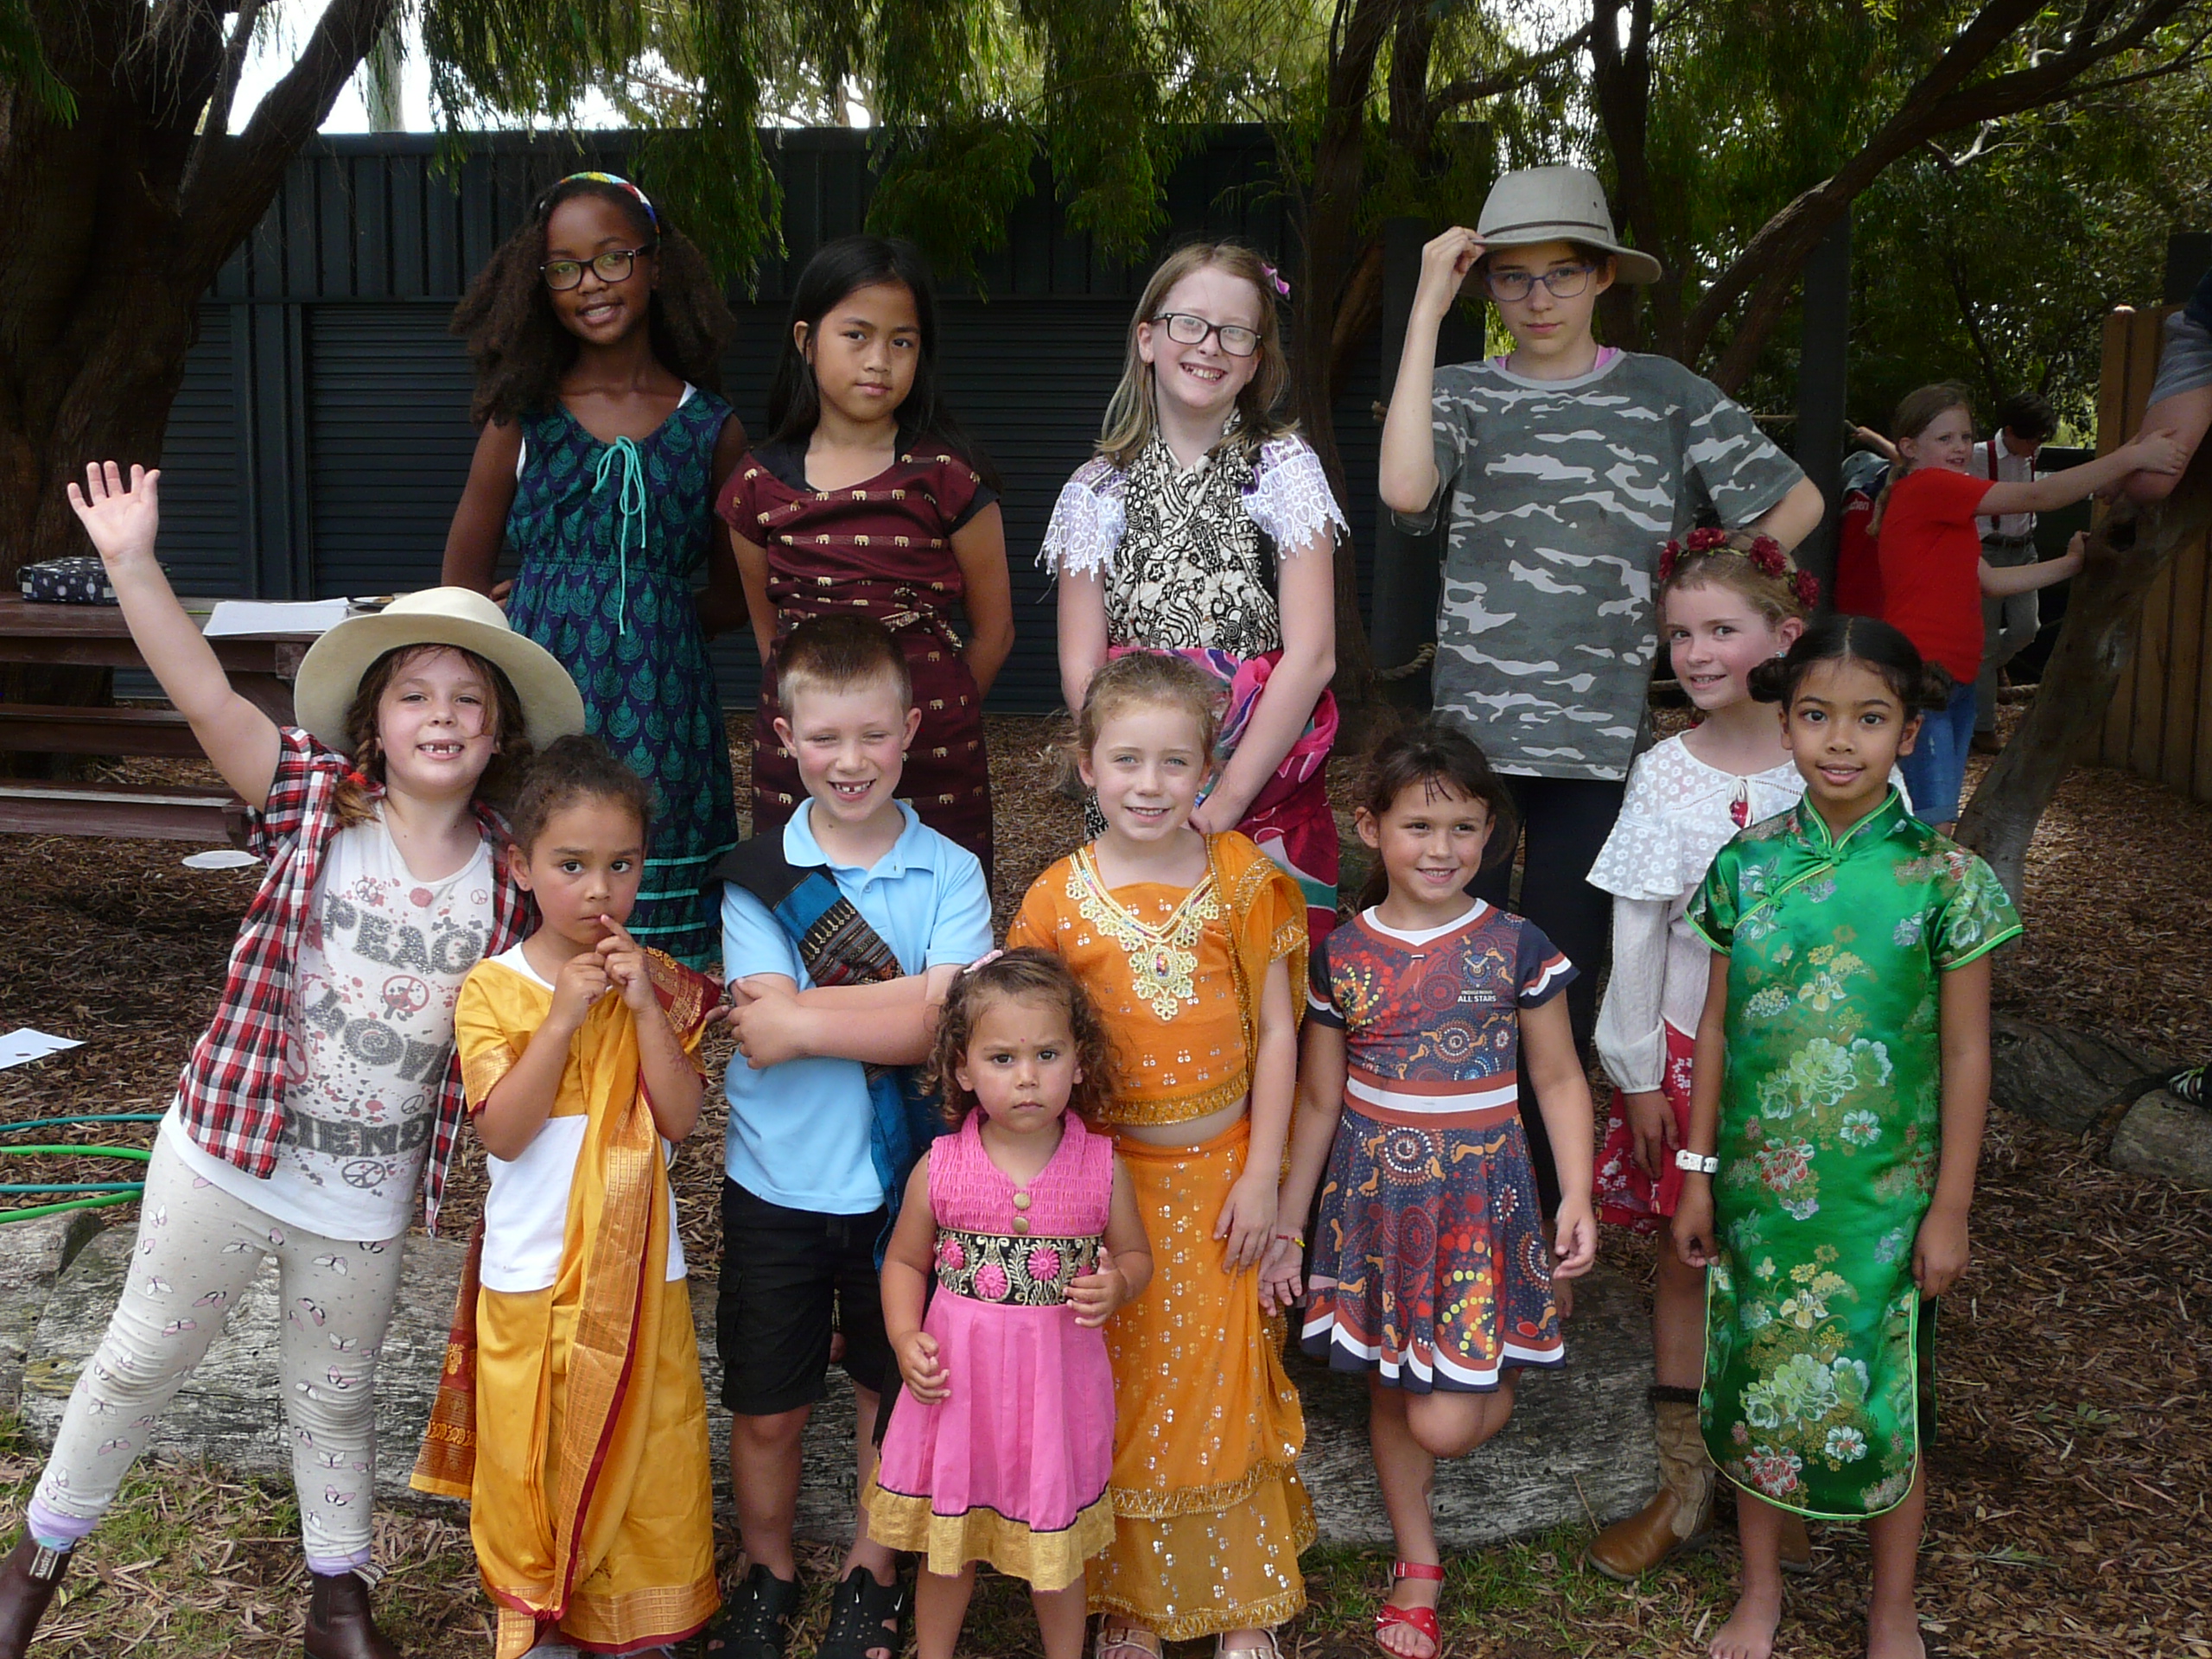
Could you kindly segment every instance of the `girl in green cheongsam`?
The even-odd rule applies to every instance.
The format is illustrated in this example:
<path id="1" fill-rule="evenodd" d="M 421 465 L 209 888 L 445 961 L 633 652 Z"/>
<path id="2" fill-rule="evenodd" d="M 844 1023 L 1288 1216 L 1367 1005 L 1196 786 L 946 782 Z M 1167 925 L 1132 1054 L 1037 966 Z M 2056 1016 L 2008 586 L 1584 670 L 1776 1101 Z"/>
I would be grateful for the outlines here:
<path id="1" fill-rule="evenodd" d="M 1950 681 L 1891 626 L 1864 617 L 1827 618 L 1751 677 L 1754 696 L 1781 704 L 1784 741 L 1808 788 L 1799 805 L 1746 830 L 1719 852 L 1688 914 L 1716 953 L 1697 1041 L 1684 1186 L 1672 1230 L 1685 1261 L 1709 1269 L 1701 1427 L 1714 1463 L 1738 1487 L 1745 1578 L 1739 1602 L 1709 1647 L 1714 1659 L 1768 1659 L 1782 1607 L 1777 1543 L 1782 1513 L 1867 1522 L 1873 1559 L 1869 1659 L 1917 1659 L 1923 1652 L 1914 1603 L 1915 1564 L 1926 1503 L 1922 1452 L 1932 1431 L 1934 1303 L 1967 1265 L 1967 1218 L 1989 1087 L 1989 951 L 2022 931 L 2014 909 L 1987 865 L 1909 813 L 1888 781 L 1896 757 L 1910 750 L 1925 709 L 1942 706 Z"/>

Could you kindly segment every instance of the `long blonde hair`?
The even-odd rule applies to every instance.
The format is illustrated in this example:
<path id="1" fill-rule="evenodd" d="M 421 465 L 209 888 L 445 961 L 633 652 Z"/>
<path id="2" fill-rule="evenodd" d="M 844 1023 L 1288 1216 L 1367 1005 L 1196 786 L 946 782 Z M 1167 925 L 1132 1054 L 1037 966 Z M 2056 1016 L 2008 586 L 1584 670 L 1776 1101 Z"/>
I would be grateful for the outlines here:
<path id="1" fill-rule="evenodd" d="M 1965 409 L 1970 423 L 1973 417 L 1971 395 L 1966 387 L 1952 381 L 1925 385 L 1906 395 L 1898 404 L 1893 418 L 1891 442 L 1919 438 L 1942 415 L 1953 409 Z M 1907 469 L 1900 462 L 1892 466 L 1869 517 L 1866 531 L 1869 536 L 1878 535 L 1891 493 Z"/>
<path id="2" fill-rule="evenodd" d="M 1187 276 L 1210 266 L 1249 283 L 1259 299 L 1257 367 L 1236 398 L 1237 419 L 1227 440 L 1249 454 L 1270 440 L 1296 429 L 1278 410 L 1289 381 L 1275 302 L 1275 275 L 1255 249 L 1234 241 L 1198 241 L 1177 248 L 1165 257 L 1148 280 L 1129 323 L 1123 373 L 1107 408 L 1097 449 L 1118 469 L 1127 467 L 1151 441 L 1157 429 L 1154 373 L 1140 354 L 1137 329 L 1156 317 L 1169 292 Z"/>

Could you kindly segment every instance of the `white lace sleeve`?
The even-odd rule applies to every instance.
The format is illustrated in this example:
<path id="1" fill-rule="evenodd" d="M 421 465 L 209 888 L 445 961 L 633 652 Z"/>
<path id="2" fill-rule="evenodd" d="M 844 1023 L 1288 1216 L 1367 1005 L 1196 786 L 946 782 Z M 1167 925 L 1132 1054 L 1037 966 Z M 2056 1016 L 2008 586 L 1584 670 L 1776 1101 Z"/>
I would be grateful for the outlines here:
<path id="1" fill-rule="evenodd" d="M 1625 1092 L 1649 1092 L 1661 1089 L 1666 1065 L 1666 1039 L 1663 1020 L 1669 950 L 1670 902 L 1662 899 L 1617 899 L 1613 908 L 1611 969 L 1593 1037 L 1601 1065 L 1616 1087 Z"/>
<path id="2" fill-rule="evenodd" d="M 1670 746 L 1664 743 L 1636 758 L 1615 824 L 1586 878 L 1591 885 L 1622 899 L 1675 900 L 1686 890 L 1681 874 L 1684 861 L 1678 829 L 1667 814 L 1667 785 L 1672 775 Z"/>
<path id="3" fill-rule="evenodd" d="M 1350 526 L 1329 486 L 1325 473 L 1313 448 L 1295 435 L 1286 435 L 1263 445 L 1255 473 L 1255 484 L 1245 498 L 1246 510 L 1254 522 L 1272 539 L 1279 553 L 1288 554 L 1303 548 L 1333 524 L 1347 536 Z"/>
<path id="4" fill-rule="evenodd" d="M 1126 477 L 1101 455 L 1077 470 L 1058 496 L 1039 549 L 1038 563 L 1059 575 L 1107 571 L 1123 534 L 1125 521 L 1123 494 Z"/>

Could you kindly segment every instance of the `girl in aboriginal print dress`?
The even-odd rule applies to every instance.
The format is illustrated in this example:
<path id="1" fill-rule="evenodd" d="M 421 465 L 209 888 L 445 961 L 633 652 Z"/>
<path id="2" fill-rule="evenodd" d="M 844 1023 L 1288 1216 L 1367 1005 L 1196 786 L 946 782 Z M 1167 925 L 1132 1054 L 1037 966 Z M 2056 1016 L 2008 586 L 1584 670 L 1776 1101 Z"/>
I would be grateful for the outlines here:
<path id="1" fill-rule="evenodd" d="M 1466 893 L 1491 849 L 1514 845 L 1510 797 L 1474 742 L 1456 730 L 1431 721 L 1386 738 L 1367 764 L 1355 822 L 1376 858 L 1357 918 L 1328 935 L 1315 952 L 1291 1154 L 1276 1214 L 1304 1217 L 1325 1165 L 1301 1343 L 1310 1355 L 1368 1378 L 1371 1452 L 1397 1546 L 1390 1595 L 1375 1616 L 1377 1643 L 1405 1659 L 1435 1659 L 1442 1648 L 1436 1600 L 1444 1575 L 1427 1500 L 1437 1458 L 1465 1456 L 1505 1425 L 1520 1368 L 1562 1364 L 1564 1351 L 1552 1281 L 1586 1272 L 1597 1245 L 1590 1199 L 1590 1096 L 1560 992 L 1576 970 L 1532 925 Z M 1517 1101 L 1522 1053 L 1557 1151 L 1562 1192 L 1554 1235 L 1542 1215 Z M 1278 1230 L 1261 1276 L 1270 1305 L 1297 1300 L 1303 1239 Z"/>
<path id="2" fill-rule="evenodd" d="M 551 651 L 582 690 L 590 729 L 655 788 L 658 804 L 632 932 L 695 969 L 709 968 L 720 952 L 718 901 L 702 893 L 706 868 L 737 841 L 731 760 L 707 638 L 743 620 L 743 596 L 735 566 L 714 530 L 710 505 L 747 446 L 746 430 L 716 392 L 721 348 L 734 325 L 705 259 L 630 182 L 589 172 L 563 179 L 540 199 L 530 219 L 498 250 L 453 317 L 478 368 L 473 413 L 481 435 L 446 546 L 442 581 L 504 598 L 513 628 Z M 514 582 L 493 586 L 503 553 L 520 557 Z M 703 561 L 708 586 L 695 594 L 690 579 Z"/>
<path id="3" fill-rule="evenodd" d="M 1988 1099 L 1990 951 L 2022 931 L 2015 911 L 1987 865 L 1909 813 L 1888 777 L 1895 760 L 1918 735 L 1923 710 L 1944 706 L 1950 679 L 1886 622 L 1839 615 L 1814 625 L 1783 659 L 1754 671 L 1753 694 L 1783 706 L 1785 738 L 1808 789 L 1798 805 L 1743 831 L 1716 856 L 1688 915 L 1715 953 L 1697 1038 L 1688 1153 L 1704 1166 L 1686 1174 L 1672 1229 L 1685 1259 L 1709 1271 L 1701 1424 L 1711 1458 L 1738 1488 L 1744 1577 L 1740 1601 L 1710 1644 L 1713 1659 L 1769 1659 L 1782 1606 L 1777 1548 L 1781 1513 L 1867 1522 L 1873 1570 L 1867 1630 L 1869 1659 L 1910 1659 L 1922 1649 L 1914 1600 L 1915 1560 L 1927 1501 L 1923 1449 L 1932 1429 L 1934 1304 L 1967 1266 L 1967 1217 Z"/>
<path id="4" fill-rule="evenodd" d="M 789 331 L 769 397 L 769 438 L 730 479 L 715 507 L 729 528 L 764 667 L 754 729 L 753 835 L 782 826 L 804 796 L 795 760 L 774 735 L 777 643 L 810 615 L 860 613 L 885 624 L 904 651 L 922 721 L 904 766 L 905 795 L 924 823 L 976 855 L 988 879 L 992 864 L 991 805 L 981 705 L 1013 645 L 1012 604 L 996 481 L 936 392 L 934 296 L 920 254 L 906 242 L 858 235 L 827 244 L 804 266 L 792 296 Z M 956 624 L 955 607 L 965 611 L 966 639 Z"/>
<path id="5" fill-rule="evenodd" d="M 1173 252 L 1152 275 L 1132 320 L 1124 373 L 1107 411 L 1097 456 L 1077 472 L 1058 497 L 1039 556 L 1058 577 L 1058 652 L 1066 706 L 1079 709 L 1090 677 L 1109 657 L 1135 647 L 1180 652 L 1199 664 L 1230 689 L 1217 770 L 1192 822 L 1205 834 L 1237 829 L 1259 844 L 1305 891 L 1312 940 L 1335 925 L 1339 845 L 1323 777 L 1338 720 L 1329 682 L 1333 671 L 1335 535 L 1348 527 L 1316 454 L 1279 412 L 1287 376 L 1274 300 L 1288 288 L 1253 250 L 1233 243 L 1195 243 Z M 1104 827 L 1094 806 L 1085 826 L 1095 837 Z"/>

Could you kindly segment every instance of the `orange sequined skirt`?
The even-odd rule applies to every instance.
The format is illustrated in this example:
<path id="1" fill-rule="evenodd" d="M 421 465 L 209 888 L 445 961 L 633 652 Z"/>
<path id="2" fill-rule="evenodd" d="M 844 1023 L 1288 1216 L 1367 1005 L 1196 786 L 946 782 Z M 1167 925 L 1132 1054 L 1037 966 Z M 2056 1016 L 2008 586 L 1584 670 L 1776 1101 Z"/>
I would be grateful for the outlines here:
<path id="1" fill-rule="evenodd" d="M 1089 1573 L 1090 1608 L 1139 1620 L 1167 1641 L 1187 1641 L 1246 1627 L 1270 1628 L 1297 1614 L 1306 1600 L 1297 1557 L 1315 1538 L 1313 1510 L 1294 1467 L 1305 1438 L 1301 1405 L 1281 1362 L 1284 1320 L 1262 1315 L 1256 1271 L 1228 1275 L 1213 1227 L 1245 1163 L 1250 1132 L 1248 1119 L 1198 1147 L 1166 1147 L 1121 1137 L 1117 1144 L 1150 1239 L 1156 1273 L 1143 1296 L 1113 1316 L 1105 1332 L 1116 1389 L 1116 1426 L 1112 1481 L 1115 1539 Z"/>

